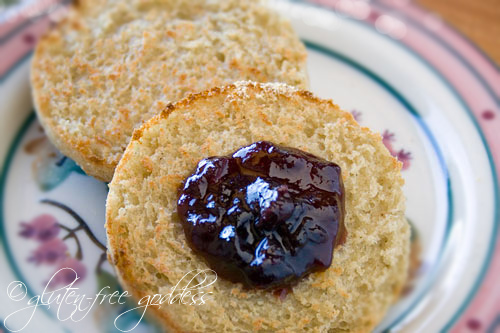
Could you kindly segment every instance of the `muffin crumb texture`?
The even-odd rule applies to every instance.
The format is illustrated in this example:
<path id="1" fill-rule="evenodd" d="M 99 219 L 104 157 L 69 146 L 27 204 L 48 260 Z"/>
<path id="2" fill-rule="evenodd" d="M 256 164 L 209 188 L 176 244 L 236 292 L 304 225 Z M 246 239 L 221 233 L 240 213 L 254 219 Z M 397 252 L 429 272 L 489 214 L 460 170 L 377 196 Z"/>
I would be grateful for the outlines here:
<path id="1" fill-rule="evenodd" d="M 243 79 L 264 82 L 283 82 L 307 89 L 306 50 L 289 23 L 260 1 L 216 0 L 160 0 L 156 1 L 82 0 L 70 9 L 68 16 L 42 39 L 37 46 L 32 63 L 31 78 L 36 109 L 40 120 L 50 139 L 62 153 L 76 161 L 86 173 L 104 181 L 110 181 L 116 166 L 135 128 L 163 110 L 168 103 L 177 101 L 192 92 L 197 92 Z"/>
<path id="2" fill-rule="evenodd" d="M 380 136 L 358 125 L 351 116 L 330 101 L 318 99 L 310 93 L 280 84 L 260 84 L 249 82 L 240 83 L 192 95 L 168 107 L 163 113 L 153 118 L 136 131 L 111 181 L 106 212 L 109 256 L 124 286 L 138 298 L 148 295 L 165 294 L 190 270 L 208 268 L 207 264 L 187 246 L 185 235 L 176 212 L 179 186 L 202 158 L 226 155 L 245 145 L 262 140 L 300 149 L 337 164 L 341 167 L 345 190 L 345 226 L 348 234 L 345 244 L 335 249 L 332 264 L 326 271 L 312 274 L 303 279 L 284 297 L 277 297 L 273 292 L 246 288 L 219 278 L 209 291 L 214 292 L 204 305 L 194 306 L 166 304 L 159 308 L 150 308 L 170 332 L 368 332 L 381 320 L 388 308 L 397 298 L 406 279 L 409 250 L 409 227 L 404 215 L 403 179 L 400 174 L 401 165 L 390 154 L 382 143 Z"/>

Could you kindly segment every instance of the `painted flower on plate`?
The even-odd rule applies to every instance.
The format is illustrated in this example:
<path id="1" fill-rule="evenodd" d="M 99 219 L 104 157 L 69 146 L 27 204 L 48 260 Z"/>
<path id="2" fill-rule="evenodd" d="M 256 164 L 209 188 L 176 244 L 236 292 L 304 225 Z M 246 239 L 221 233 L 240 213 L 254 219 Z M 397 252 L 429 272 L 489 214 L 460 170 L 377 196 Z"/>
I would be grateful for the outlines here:
<path id="1" fill-rule="evenodd" d="M 30 222 L 21 222 L 21 227 L 22 229 L 19 234 L 25 238 L 32 238 L 41 242 L 45 242 L 50 240 L 54 238 L 59 234 L 60 228 L 56 219 L 51 215 L 47 214 L 43 214 L 36 217 Z"/>
<path id="2" fill-rule="evenodd" d="M 86 277 L 87 272 L 86 268 L 82 262 L 74 258 L 69 257 L 61 262 L 54 273 L 52 280 L 50 282 L 50 287 L 60 286 L 64 286 L 69 284 L 76 280 L 75 284 L 79 283 L 82 280 Z"/>
<path id="3" fill-rule="evenodd" d="M 38 265 L 41 264 L 53 264 L 60 261 L 64 260 L 67 256 L 68 248 L 64 241 L 58 238 L 55 238 L 48 241 L 41 243 L 28 260 L 28 261 L 33 262 Z"/>

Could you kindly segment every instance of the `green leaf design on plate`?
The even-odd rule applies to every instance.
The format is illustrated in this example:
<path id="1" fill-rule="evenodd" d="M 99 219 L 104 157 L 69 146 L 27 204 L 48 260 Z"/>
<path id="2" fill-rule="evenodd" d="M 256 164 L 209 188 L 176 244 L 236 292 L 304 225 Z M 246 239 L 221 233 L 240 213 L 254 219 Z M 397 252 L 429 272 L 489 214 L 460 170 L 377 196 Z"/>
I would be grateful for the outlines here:
<path id="1" fill-rule="evenodd" d="M 60 157 L 57 161 L 54 157 L 47 158 L 43 160 L 36 164 L 35 170 L 35 179 L 39 187 L 43 191 L 49 191 L 60 185 L 72 172 L 74 172 L 85 175 L 82 169 L 72 160 L 68 158 L 63 156 L 58 156 Z"/>

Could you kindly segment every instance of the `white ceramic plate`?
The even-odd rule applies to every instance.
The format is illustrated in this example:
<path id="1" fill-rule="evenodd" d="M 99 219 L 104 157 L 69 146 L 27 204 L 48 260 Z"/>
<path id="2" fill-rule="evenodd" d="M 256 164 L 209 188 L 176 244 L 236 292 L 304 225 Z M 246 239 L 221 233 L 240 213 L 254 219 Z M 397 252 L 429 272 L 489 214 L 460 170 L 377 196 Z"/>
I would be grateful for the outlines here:
<path id="1" fill-rule="evenodd" d="M 290 18 L 309 51 L 309 69 L 312 91 L 322 97 L 331 98 L 343 108 L 352 112 L 361 124 L 383 133 L 385 143 L 394 155 L 404 162 L 405 194 L 407 198 L 407 216 L 413 223 L 420 239 L 422 265 L 415 278 L 412 290 L 393 307 L 376 331 L 433 332 L 450 329 L 468 306 L 490 263 L 495 240 L 498 203 L 495 165 L 484 133 L 461 95 L 445 77 L 420 54 L 398 39 L 406 36 L 410 26 L 382 22 L 380 13 L 375 20 L 370 15 L 383 9 L 373 7 L 339 8 L 333 11 L 307 4 L 277 1 L 272 4 Z M 28 80 L 30 59 L 24 58 L 3 75 L 0 93 L 0 157 L 3 167 L 0 180 L 0 233 L 2 246 L 0 250 L 0 319 L 4 319 L 17 310 L 25 308 L 29 297 L 42 294 L 45 284 L 60 265 L 73 267 L 82 277 L 77 286 L 81 294 L 94 295 L 103 285 L 119 288 L 108 263 L 101 260 L 105 243 L 104 210 L 107 186 L 87 176 L 70 160 L 60 156 L 45 138 L 33 113 Z M 59 306 L 54 304 L 49 308 L 40 305 L 30 320 L 32 309 L 24 310 L 8 318 L 5 323 L 9 329 L 18 329 L 28 322 L 25 332 L 111 332 L 116 331 L 113 319 L 125 310 L 124 306 L 97 306 L 79 322 L 57 320 Z M 132 328 L 140 317 L 130 316 L 121 323 L 121 328 Z M 154 326 L 143 320 L 133 332 L 157 330 Z M 46 238 L 32 236 L 44 230 L 50 232 Z M 20 301 L 19 291 L 27 287 L 27 296 Z M 67 315 L 71 306 L 65 305 L 59 310 Z M 20 280 L 25 286 L 12 283 Z"/>

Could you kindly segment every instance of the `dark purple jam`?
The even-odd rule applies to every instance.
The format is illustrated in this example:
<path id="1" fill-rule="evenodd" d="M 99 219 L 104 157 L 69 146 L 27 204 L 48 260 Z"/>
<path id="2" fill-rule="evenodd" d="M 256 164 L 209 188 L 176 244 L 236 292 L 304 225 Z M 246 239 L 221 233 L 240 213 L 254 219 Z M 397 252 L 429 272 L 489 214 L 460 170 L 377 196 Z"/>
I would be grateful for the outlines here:
<path id="1" fill-rule="evenodd" d="M 334 247 L 344 241 L 344 193 L 340 166 L 296 149 L 284 147 L 265 141 L 260 141 L 238 150 L 230 156 L 206 158 L 199 162 L 195 172 L 186 179 L 180 190 L 177 210 L 190 246 L 207 260 L 210 267 L 222 277 L 234 282 L 241 282 L 249 287 L 264 288 L 289 286 L 310 272 L 326 270 L 331 264 Z"/>

